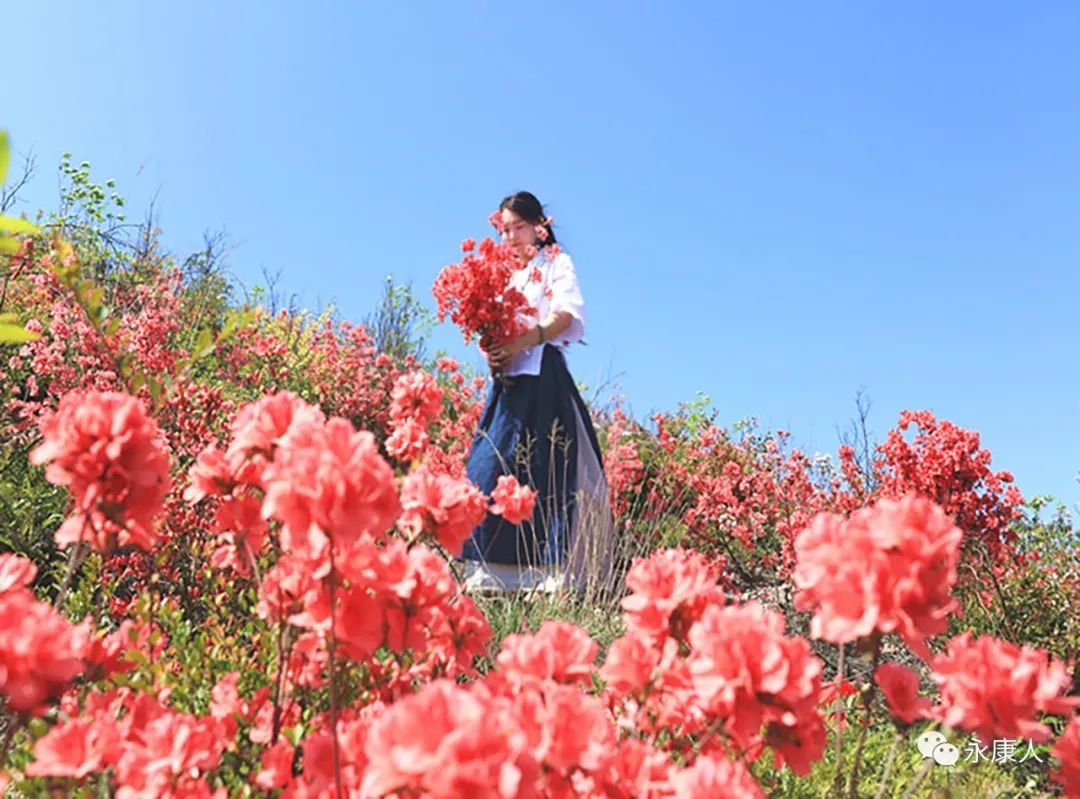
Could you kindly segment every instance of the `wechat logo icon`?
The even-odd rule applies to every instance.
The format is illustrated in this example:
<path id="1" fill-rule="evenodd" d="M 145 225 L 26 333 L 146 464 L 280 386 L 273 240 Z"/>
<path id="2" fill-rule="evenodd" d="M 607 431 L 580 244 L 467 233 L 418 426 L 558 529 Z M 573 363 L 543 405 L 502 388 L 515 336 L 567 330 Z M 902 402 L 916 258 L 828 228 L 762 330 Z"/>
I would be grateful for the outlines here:
<path id="1" fill-rule="evenodd" d="M 935 730 L 928 730 L 920 735 L 916 741 L 917 747 L 923 758 L 932 758 L 937 765 L 946 766 L 953 766 L 959 761 L 960 751 L 956 746 L 948 742 L 944 734 Z"/>

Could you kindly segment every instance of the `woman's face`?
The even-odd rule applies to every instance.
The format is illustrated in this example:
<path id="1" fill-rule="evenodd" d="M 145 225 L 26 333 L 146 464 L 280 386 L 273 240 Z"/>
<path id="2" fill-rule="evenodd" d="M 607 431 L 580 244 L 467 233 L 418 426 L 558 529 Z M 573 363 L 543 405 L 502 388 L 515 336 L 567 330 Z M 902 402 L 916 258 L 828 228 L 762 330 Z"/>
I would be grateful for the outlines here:
<path id="1" fill-rule="evenodd" d="M 501 216 L 504 241 L 510 244 L 520 258 L 527 260 L 530 256 L 530 247 L 537 245 L 538 241 L 536 226 L 524 220 L 517 214 L 509 209 L 502 209 Z"/>

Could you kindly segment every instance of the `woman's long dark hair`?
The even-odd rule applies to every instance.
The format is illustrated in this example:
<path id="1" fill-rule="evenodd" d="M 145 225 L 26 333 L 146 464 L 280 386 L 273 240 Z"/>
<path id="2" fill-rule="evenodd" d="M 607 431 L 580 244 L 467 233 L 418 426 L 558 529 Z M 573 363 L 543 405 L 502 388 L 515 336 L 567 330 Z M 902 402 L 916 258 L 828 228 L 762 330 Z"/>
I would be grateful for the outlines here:
<path id="1" fill-rule="evenodd" d="M 557 240 L 551 225 L 547 223 L 547 215 L 543 206 L 535 195 L 526 191 L 519 191 L 504 198 L 499 205 L 499 211 L 508 209 L 525 221 L 535 225 L 543 225 L 548 237 L 542 241 L 540 246 L 556 244 Z"/>

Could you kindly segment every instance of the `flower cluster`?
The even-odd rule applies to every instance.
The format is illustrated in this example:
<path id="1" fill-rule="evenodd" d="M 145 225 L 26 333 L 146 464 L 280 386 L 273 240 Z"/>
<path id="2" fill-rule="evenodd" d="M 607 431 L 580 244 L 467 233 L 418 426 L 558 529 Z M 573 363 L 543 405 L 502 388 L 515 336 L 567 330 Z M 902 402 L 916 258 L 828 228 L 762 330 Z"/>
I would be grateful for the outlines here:
<path id="1" fill-rule="evenodd" d="M 37 599 L 29 587 L 37 575 L 37 567 L 27 559 L 4 552 L 0 557 L 0 617 L 3 621 L 3 634 L 0 638 L 0 696 L 6 697 L 7 706 L 18 713 L 31 714 L 39 712 L 64 692 L 75 678 L 85 674 L 100 677 L 130 670 L 125 656 L 131 650 L 138 650 L 146 644 L 144 632 L 127 621 L 112 635 L 95 636 L 88 624 L 72 624 L 51 606 Z"/>
<path id="2" fill-rule="evenodd" d="M 508 523 L 516 525 L 532 518 L 537 494 L 535 490 L 525 485 L 519 484 L 516 478 L 511 475 L 503 475 L 498 478 L 496 486 L 491 495 L 493 503 L 490 509 L 493 514 L 501 515 Z"/>
<path id="3" fill-rule="evenodd" d="M 879 449 L 878 469 L 881 495 L 895 497 L 913 492 L 936 501 L 964 532 L 982 542 L 997 560 L 1006 554 L 1013 539 L 1010 524 L 1018 517 L 1023 500 L 1009 472 L 991 470 L 991 453 L 981 447 L 979 433 L 961 428 L 947 420 L 939 420 L 929 411 L 904 411 L 896 428 L 890 431 Z M 908 429 L 914 429 L 915 435 L 911 441 L 904 437 Z"/>
<path id="4" fill-rule="evenodd" d="M 35 760 L 26 771 L 32 776 L 67 777 L 80 779 L 97 772 L 111 770 L 117 789 L 116 796 L 131 799 L 154 796 L 166 799 L 225 799 L 225 789 L 212 790 L 205 778 L 219 763 L 228 742 L 224 721 L 211 717 L 195 717 L 173 711 L 152 696 L 119 690 L 104 694 L 90 694 L 81 715 L 59 723 L 37 742 L 34 749 Z"/>
<path id="5" fill-rule="evenodd" d="M 1042 714 L 1069 715 L 1080 703 L 1080 697 L 1068 698 L 1062 695 L 1071 687 L 1072 682 L 1065 664 L 1032 647 L 1022 647 L 987 636 L 975 637 L 966 632 L 949 641 L 946 652 L 932 659 L 933 679 L 940 687 L 941 707 L 938 713 L 945 724 L 973 732 L 987 739 L 1004 738 L 1023 738 L 1038 741 L 1048 740 L 1050 729 L 1039 720 Z"/>
<path id="6" fill-rule="evenodd" d="M 385 443 L 388 453 L 400 461 L 407 462 L 420 459 L 431 444 L 427 429 L 442 413 L 442 392 L 432 374 L 419 370 L 402 374 L 395 382 L 391 395 L 392 401 L 390 410 L 392 433 Z"/>
<path id="7" fill-rule="evenodd" d="M 845 519 L 835 514 L 820 514 L 796 540 L 797 567 L 792 578 L 797 589 L 796 608 L 815 611 L 811 628 L 813 635 L 836 644 L 854 641 L 878 633 L 898 632 L 912 649 L 924 657 L 930 656 L 924 638 L 946 631 L 949 615 L 959 608 L 950 591 L 956 580 L 956 567 L 962 533 L 936 504 L 924 498 L 910 495 L 898 500 L 881 500 Z"/>
<path id="8" fill-rule="evenodd" d="M 524 320 L 536 313 L 524 295 L 512 285 L 512 277 L 519 265 L 511 246 L 486 238 L 475 248 L 467 248 L 462 262 L 445 266 L 436 279 L 433 290 L 437 305 L 438 318 L 441 322 L 448 316 L 461 328 L 466 343 L 474 336 L 479 336 L 481 346 L 486 349 L 511 340 L 524 330 Z"/>
<path id="9" fill-rule="evenodd" d="M 107 552 L 118 546 L 133 545 L 150 550 L 158 540 L 153 521 L 160 513 L 170 486 L 169 456 L 157 426 L 138 399 L 119 392 L 71 392 L 62 399 L 56 412 L 45 419 L 42 425 L 43 442 L 31 452 L 30 459 L 34 464 L 47 464 L 46 477 L 55 484 L 67 486 L 74 501 L 75 511 L 56 532 L 56 542 L 60 547 L 87 540 L 98 551 Z"/>

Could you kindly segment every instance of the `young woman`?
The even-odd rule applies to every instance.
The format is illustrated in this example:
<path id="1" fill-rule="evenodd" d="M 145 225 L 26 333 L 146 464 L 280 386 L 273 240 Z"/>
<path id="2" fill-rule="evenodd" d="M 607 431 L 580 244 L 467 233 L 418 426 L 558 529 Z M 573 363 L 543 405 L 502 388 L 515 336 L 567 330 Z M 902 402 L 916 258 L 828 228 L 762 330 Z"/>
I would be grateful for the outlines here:
<path id="1" fill-rule="evenodd" d="M 556 237 L 538 199 L 527 191 L 507 196 L 499 206 L 503 238 L 514 250 L 520 263 L 513 282 L 538 312 L 527 330 L 515 340 L 484 353 L 490 367 L 509 379 L 493 381 L 471 448 L 467 469 L 469 479 L 487 494 L 493 490 L 500 475 L 511 474 L 538 493 L 532 519 L 515 526 L 491 514 L 474 531 L 463 552 L 466 588 L 505 590 L 528 588 L 552 590 L 568 585 L 603 585 L 609 576 L 612 521 L 598 440 L 588 411 L 565 363 L 564 348 L 584 337 L 585 309 L 573 262 L 565 252 L 555 252 Z"/>

